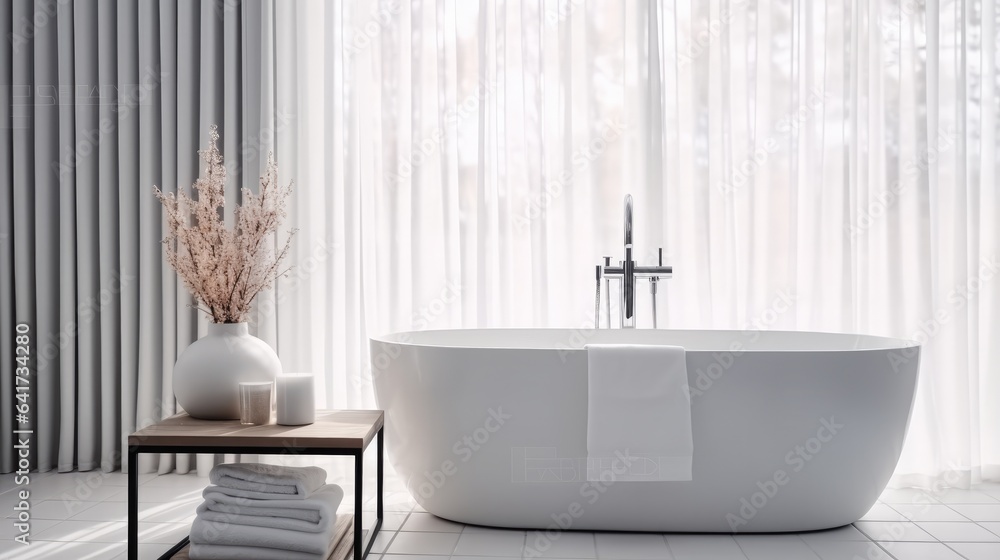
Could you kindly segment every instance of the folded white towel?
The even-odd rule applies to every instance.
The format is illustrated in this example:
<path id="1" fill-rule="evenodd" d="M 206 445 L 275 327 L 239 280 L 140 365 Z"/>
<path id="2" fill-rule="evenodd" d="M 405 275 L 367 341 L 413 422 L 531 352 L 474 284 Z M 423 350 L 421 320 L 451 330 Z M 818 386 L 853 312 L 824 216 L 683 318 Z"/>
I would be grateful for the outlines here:
<path id="1" fill-rule="evenodd" d="M 348 554 L 353 548 L 352 515 L 342 515 L 337 518 L 329 551 L 322 554 L 250 546 L 213 544 L 191 543 L 188 549 L 189 558 L 193 560 L 326 560 L 331 557 L 340 558 L 352 557 Z"/>
<path id="2" fill-rule="evenodd" d="M 691 465 L 693 450 L 690 401 L 686 388 L 688 384 L 685 349 L 676 346 L 623 345 L 587 345 L 588 363 L 588 418 L 587 431 L 588 465 L 587 480 L 592 481 L 682 481 L 692 479 Z"/>
<path id="3" fill-rule="evenodd" d="M 197 515 L 210 522 L 275 528 L 315 533 L 321 532 L 328 526 L 332 525 L 344 495 L 343 489 L 337 485 L 325 485 L 305 499 L 261 500 L 231 496 L 219 491 L 219 486 L 209 486 L 202 492 L 205 500 L 198 508 Z"/>
<path id="4" fill-rule="evenodd" d="M 190 541 L 195 544 L 220 545 L 266 548 L 320 555 L 324 558 L 328 557 L 334 544 L 335 530 L 335 522 L 324 526 L 322 532 L 306 532 L 268 527 L 252 526 L 210 521 L 198 514 L 191 526 Z"/>
<path id="5" fill-rule="evenodd" d="M 329 555 L 298 552 L 284 550 L 232 545 L 216 545 L 191 543 L 188 553 L 191 560 L 328 560 Z"/>
<path id="6" fill-rule="evenodd" d="M 259 499 L 304 499 L 326 483 L 327 472 L 321 468 L 312 466 L 306 467 L 292 467 L 255 463 L 218 464 L 210 472 L 211 483 L 226 489 L 225 493 L 234 496 Z"/>

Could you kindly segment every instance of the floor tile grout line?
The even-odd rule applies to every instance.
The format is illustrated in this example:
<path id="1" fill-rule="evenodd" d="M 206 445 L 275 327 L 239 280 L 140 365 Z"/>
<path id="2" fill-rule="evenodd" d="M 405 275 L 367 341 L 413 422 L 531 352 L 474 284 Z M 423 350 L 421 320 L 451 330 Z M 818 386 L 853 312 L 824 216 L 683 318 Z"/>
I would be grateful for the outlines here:
<path id="1" fill-rule="evenodd" d="M 389 551 L 389 549 L 397 536 L 402 531 L 398 529 L 392 533 L 392 535 L 380 554 L 382 556 L 386 555 Z M 407 514 L 407 519 L 413 512 L 413 507 Z"/>
<path id="2" fill-rule="evenodd" d="M 805 543 L 806 548 L 810 550 L 816 558 L 817 560 L 821 560 L 821 557 L 818 551 L 803 537 L 801 533 L 796 533 L 801 542 Z M 853 524 L 850 525 L 853 527 Z"/>
<path id="3" fill-rule="evenodd" d="M 898 560 L 896 556 L 892 554 L 890 550 L 884 546 L 881 542 L 873 540 L 871 542 L 879 549 L 883 551 L 889 558 L 894 560 Z"/>
<path id="4" fill-rule="evenodd" d="M 739 541 L 740 540 L 736 538 L 736 533 L 735 533 L 731 535 L 731 536 L 739 549 L 745 558 L 749 559 L 750 557 L 749 556 L 743 548 Z"/>
<path id="5" fill-rule="evenodd" d="M 458 545 L 461 540 L 461 536 L 464 532 L 466 526 L 467 525 L 463 524 L 462 531 L 457 533 L 458 537 L 455 542 L 451 549 L 451 553 L 447 554 L 450 559 L 455 553 L 457 549 Z"/>
<path id="6" fill-rule="evenodd" d="M 978 523 L 978 521 L 971 518 L 962 513 L 951 506 L 954 505 L 970 505 L 968 504 L 948 504 L 941 502 L 934 504 L 927 504 L 930 505 L 941 505 L 947 508 L 956 514 L 962 517 L 969 522 Z M 891 508 L 909 521 L 916 523 L 918 523 L 909 517 L 904 513 L 894 508 Z M 923 521 L 926 522 L 936 522 L 934 521 Z M 940 522 L 947 522 L 945 521 L 937 521 Z M 964 520 L 959 522 L 965 522 Z"/>
<path id="7" fill-rule="evenodd" d="M 528 537 L 528 532 L 526 529 L 523 533 L 522 543 L 519 558 L 524 559 L 526 558 L 527 547 Z"/>
<path id="8" fill-rule="evenodd" d="M 990 532 L 994 534 L 1000 539 L 1000 531 L 994 530 L 984 526 L 983 523 L 998 523 L 998 527 L 1000 527 L 1000 521 L 975 521 L 976 524 Z"/>
<path id="9" fill-rule="evenodd" d="M 949 542 L 943 542 L 942 544 L 947 548 L 952 551 L 960 557 L 966 560 L 968 560 L 968 557 L 952 547 Z"/>

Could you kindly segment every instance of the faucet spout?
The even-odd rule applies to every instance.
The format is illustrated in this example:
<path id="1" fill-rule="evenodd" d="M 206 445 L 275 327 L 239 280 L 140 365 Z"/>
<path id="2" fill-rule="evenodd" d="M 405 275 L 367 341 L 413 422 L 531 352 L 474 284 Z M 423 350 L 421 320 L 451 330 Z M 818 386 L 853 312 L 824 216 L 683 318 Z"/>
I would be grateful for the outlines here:
<path id="1" fill-rule="evenodd" d="M 626 249 L 630 249 L 632 246 L 632 225 L 633 203 L 632 195 L 627 194 L 625 198 L 624 232 L 624 245 Z"/>

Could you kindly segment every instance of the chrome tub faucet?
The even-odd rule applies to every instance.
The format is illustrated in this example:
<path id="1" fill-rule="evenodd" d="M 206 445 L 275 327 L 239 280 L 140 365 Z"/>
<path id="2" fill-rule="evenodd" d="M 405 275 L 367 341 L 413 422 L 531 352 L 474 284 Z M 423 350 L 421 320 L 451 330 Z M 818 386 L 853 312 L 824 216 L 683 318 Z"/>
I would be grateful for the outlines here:
<path id="1" fill-rule="evenodd" d="M 601 328 L 602 286 L 603 283 L 605 325 L 611 329 L 610 285 L 611 279 L 620 282 L 619 298 L 619 324 L 621 328 L 634 328 L 636 324 L 636 313 L 635 298 L 637 277 L 649 279 L 652 302 L 652 318 L 653 328 L 657 328 L 657 293 L 659 280 L 672 277 L 672 266 L 663 266 L 663 248 L 658 249 L 658 264 L 653 266 L 638 266 L 632 258 L 633 245 L 632 241 L 633 201 L 631 194 L 625 196 L 624 227 L 624 260 L 616 267 L 611 266 L 611 257 L 605 255 L 604 263 L 596 265 L 595 328 Z"/>

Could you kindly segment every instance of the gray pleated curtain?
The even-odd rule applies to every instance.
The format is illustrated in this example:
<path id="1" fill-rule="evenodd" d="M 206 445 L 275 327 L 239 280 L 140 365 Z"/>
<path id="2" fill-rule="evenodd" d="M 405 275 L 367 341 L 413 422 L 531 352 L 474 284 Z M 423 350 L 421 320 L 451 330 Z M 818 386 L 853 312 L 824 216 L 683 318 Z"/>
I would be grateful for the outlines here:
<path id="1" fill-rule="evenodd" d="M 261 56 L 267 51 L 260 33 L 266 19 L 263 2 L 234 0 L 15 0 L 0 7 L 0 81 L 5 111 L 0 117 L 0 365 L 0 473 L 16 469 L 11 429 L 34 429 L 32 463 L 40 470 L 113 470 L 120 465 L 128 432 L 175 412 L 169 373 L 178 353 L 197 337 L 201 320 L 189 306 L 191 298 L 162 257 L 160 207 L 153 195 L 154 184 L 166 191 L 190 187 L 199 173 L 198 148 L 206 146 L 209 126 L 217 123 L 229 171 L 227 207 L 238 201 L 240 188 L 256 186 L 262 151 L 270 141 L 267 109 L 262 111 Z M 32 363 L 31 394 L 32 426 L 14 426 L 14 407 L 14 328 L 22 322 L 30 326 Z M 188 470 L 189 456 L 149 457 L 143 468 Z"/>

